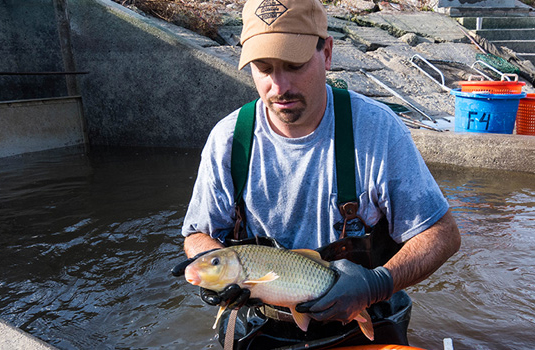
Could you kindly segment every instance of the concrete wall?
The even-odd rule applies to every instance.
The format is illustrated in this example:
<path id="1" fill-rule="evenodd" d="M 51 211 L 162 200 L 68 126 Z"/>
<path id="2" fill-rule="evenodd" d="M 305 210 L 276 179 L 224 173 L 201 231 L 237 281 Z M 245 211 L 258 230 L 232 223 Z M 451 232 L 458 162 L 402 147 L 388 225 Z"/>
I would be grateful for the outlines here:
<path id="1" fill-rule="evenodd" d="M 178 147 L 201 147 L 214 124 L 221 118 L 256 96 L 253 83 L 249 75 L 205 52 L 203 48 L 183 38 L 160 21 L 144 17 L 108 0 L 3 0 L 0 4 L 0 71 L 36 72 L 41 71 L 65 71 L 54 5 L 60 3 L 65 6 L 71 27 L 71 40 L 76 70 L 90 73 L 77 76 L 78 86 L 83 99 L 84 113 L 87 122 L 89 143 L 97 145 Z M 63 96 L 68 95 L 64 76 L 0 76 L 0 101 Z"/>
<path id="2" fill-rule="evenodd" d="M 0 4 L 0 72 L 53 72 L 64 71 L 53 4 L 51 0 L 2 0 Z M 48 76 L 40 76 L 36 75 L 24 76 L 0 75 L 0 101 L 66 96 L 67 92 L 64 77 L 60 75 Z"/>
<path id="3" fill-rule="evenodd" d="M 91 72 L 79 80 L 88 126 L 90 144 L 132 146 L 201 147 L 214 124 L 224 116 L 255 97 L 255 90 L 249 75 L 203 51 L 203 49 L 182 38 L 154 19 L 143 17 L 108 0 L 71 0 L 68 4 L 71 22 L 73 47 L 77 69 Z"/>

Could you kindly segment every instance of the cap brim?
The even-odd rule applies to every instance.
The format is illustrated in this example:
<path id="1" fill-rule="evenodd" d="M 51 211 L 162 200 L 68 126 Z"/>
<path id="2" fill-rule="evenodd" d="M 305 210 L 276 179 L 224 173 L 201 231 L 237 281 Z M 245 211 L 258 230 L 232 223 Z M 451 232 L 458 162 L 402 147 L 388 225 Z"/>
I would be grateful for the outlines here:
<path id="1" fill-rule="evenodd" d="M 293 63 L 304 63 L 310 60 L 314 53 L 317 43 L 319 37 L 315 35 L 310 35 L 283 33 L 266 33 L 254 36 L 248 39 L 243 43 L 239 65 L 240 70 L 249 63 L 259 59 L 274 58 Z"/>

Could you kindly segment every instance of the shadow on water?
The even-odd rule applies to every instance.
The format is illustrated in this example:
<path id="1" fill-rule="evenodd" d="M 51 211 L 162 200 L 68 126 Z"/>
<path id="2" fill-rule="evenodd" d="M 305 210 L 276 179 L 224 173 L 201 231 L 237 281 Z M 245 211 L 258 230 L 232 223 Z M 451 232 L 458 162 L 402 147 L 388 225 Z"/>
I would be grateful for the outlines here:
<path id="1" fill-rule="evenodd" d="M 200 150 L 94 149 L 88 157 L 65 149 L 0 160 L 0 317 L 61 349 L 196 349 L 219 348 L 211 328 L 216 310 L 200 302 L 197 288 L 171 276 L 168 270 L 184 258 L 180 229 L 196 174 Z M 409 338 L 412 345 L 439 350 L 445 337 L 453 338 L 456 349 L 526 349 L 535 344 L 534 324 L 535 279 L 533 251 L 535 247 L 535 176 L 527 174 L 451 168 L 431 166 L 431 170 L 448 198 L 463 235 L 463 245 L 460 251 L 429 279 L 409 290 L 414 302 Z"/>

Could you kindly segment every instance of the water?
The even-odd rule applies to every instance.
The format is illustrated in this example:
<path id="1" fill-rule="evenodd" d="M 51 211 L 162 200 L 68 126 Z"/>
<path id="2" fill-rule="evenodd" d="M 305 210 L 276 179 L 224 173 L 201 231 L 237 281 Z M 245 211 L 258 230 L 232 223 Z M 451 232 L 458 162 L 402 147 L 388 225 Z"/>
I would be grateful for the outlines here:
<path id="1" fill-rule="evenodd" d="M 0 314 L 0 318 L 61 349 L 220 349 L 211 328 L 216 310 L 200 302 L 197 288 L 171 276 L 168 270 L 184 258 L 180 229 L 196 174 L 200 150 L 95 150 L 88 156 L 64 150 L 0 160 Z M 535 176 L 521 173 L 458 169 L 431 166 L 432 171 L 449 200 L 463 235 L 462 249 L 430 278 L 408 290 L 414 303 L 409 333 L 411 345 L 431 349 L 442 349 L 442 338 L 452 337 L 456 349 L 535 349 L 535 256 Z"/>

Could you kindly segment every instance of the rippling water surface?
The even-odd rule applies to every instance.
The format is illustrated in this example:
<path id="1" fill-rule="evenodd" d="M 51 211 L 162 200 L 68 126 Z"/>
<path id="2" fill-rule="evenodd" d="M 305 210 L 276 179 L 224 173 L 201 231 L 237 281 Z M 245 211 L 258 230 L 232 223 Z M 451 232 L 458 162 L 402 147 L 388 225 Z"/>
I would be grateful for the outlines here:
<path id="1" fill-rule="evenodd" d="M 97 150 L 88 156 L 67 150 L 45 152 L 29 156 L 0 159 L 0 317 L 61 349 L 219 349 L 211 327 L 216 309 L 203 304 L 198 297 L 196 288 L 170 275 L 169 269 L 184 258 L 180 229 L 196 174 L 200 150 Z M 463 235 L 463 245 L 460 251 L 428 280 L 408 290 L 414 302 L 409 334 L 411 345 L 431 349 L 442 349 L 442 338 L 453 338 L 455 349 L 534 349 L 535 343 L 535 175 L 520 173 L 430 167 L 449 201 Z"/>

